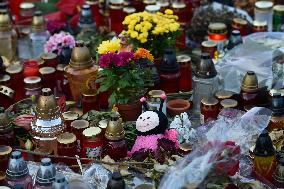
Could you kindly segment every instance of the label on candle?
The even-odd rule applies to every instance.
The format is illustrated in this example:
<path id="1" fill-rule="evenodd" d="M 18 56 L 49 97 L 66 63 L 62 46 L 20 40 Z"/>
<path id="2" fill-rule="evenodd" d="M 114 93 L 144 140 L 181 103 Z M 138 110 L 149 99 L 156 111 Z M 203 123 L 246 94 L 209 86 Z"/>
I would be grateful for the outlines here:
<path id="1" fill-rule="evenodd" d="M 88 158 L 92 158 L 99 157 L 101 155 L 102 149 L 101 147 L 96 147 L 94 148 L 86 148 L 86 157 Z"/>

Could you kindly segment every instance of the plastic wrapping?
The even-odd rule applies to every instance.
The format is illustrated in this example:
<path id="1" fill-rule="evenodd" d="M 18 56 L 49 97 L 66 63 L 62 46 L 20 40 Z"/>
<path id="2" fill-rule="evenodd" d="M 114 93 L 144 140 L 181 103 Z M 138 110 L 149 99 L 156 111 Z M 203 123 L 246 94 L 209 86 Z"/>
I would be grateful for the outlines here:
<path id="1" fill-rule="evenodd" d="M 274 63 L 283 54 L 278 50 L 284 47 L 284 33 L 270 32 L 265 33 L 255 33 L 248 36 L 243 39 L 244 43 L 238 46 L 227 52 L 224 58 L 221 59 L 217 62 L 216 67 L 217 70 L 220 74 L 221 78 L 224 82 L 224 86 L 225 90 L 233 91 L 234 92 L 239 93 L 241 84 L 243 77 L 247 71 L 254 71 L 257 75 L 260 87 L 268 86 L 268 89 L 273 88 L 282 78 L 277 78 L 272 68 Z M 280 69 L 280 71 L 283 75 L 283 65 Z M 276 50 L 279 53 L 275 53 Z M 274 70 L 275 73 L 275 67 Z"/>
<path id="2" fill-rule="evenodd" d="M 258 135 L 266 128 L 270 120 L 271 114 L 271 110 L 264 108 L 256 107 L 245 113 L 237 110 L 229 109 L 223 110 L 219 115 L 217 120 L 206 125 L 201 126 L 197 130 L 199 137 L 199 142 L 193 151 L 169 170 L 162 179 L 159 188 L 164 189 L 179 189 L 186 186 L 194 186 L 196 187 L 200 185 L 205 181 L 208 174 L 213 172 L 215 175 L 223 172 L 227 176 L 233 176 L 238 171 L 240 166 L 245 170 L 242 175 L 249 176 L 251 169 L 250 162 L 244 158 L 249 152 L 249 148 L 254 145 Z"/>

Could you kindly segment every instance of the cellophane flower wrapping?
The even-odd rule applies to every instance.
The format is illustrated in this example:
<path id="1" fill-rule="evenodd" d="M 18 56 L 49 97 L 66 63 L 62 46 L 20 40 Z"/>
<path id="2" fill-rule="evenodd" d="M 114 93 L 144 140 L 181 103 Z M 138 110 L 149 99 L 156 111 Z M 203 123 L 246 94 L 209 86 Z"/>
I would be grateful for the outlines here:
<path id="1" fill-rule="evenodd" d="M 255 107 L 246 113 L 238 110 L 230 109 L 223 110 L 219 115 L 217 120 L 197 128 L 198 137 L 198 141 L 194 147 L 193 151 L 189 155 L 185 157 L 175 165 L 170 168 L 161 181 L 159 188 L 162 189 L 179 189 L 186 186 L 198 186 L 205 180 L 209 173 L 213 173 L 216 175 L 224 175 L 230 177 L 238 175 L 242 175 L 246 176 L 250 175 L 250 167 L 249 163 L 245 157 L 248 155 L 250 147 L 254 145 L 258 136 L 267 126 L 270 120 L 271 114 L 271 110 L 259 107 Z M 244 169 L 244 174 L 238 171 Z"/>

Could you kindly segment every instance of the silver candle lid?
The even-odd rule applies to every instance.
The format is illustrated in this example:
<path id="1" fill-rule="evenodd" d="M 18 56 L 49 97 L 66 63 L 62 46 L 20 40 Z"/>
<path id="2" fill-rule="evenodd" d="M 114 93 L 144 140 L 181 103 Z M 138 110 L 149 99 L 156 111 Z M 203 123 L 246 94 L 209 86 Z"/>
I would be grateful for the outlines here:
<path id="1" fill-rule="evenodd" d="M 18 179 L 24 177 L 29 174 L 29 170 L 28 169 L 27 164 L 23 159 L 22 155 L 20 151 L 15 151 L 11 153 L 11 157 L 8 165 L 8 169 L 6 171 L 7 178 L 13 180 Z"/>
<path id="2" fill-rule="evenodd" d="M 62 173 L 57 173 L 55 179 L 55 180 L 52 185 L 52 189 L 69 189 L 69 185 L 65 177 Z"/>
<path id="3" fill-rule="evenodd" d="M 52 163 L 50 158 L 44 158 L 41 160 L 41 164 L 39 169 L 36 175 L 36 183 L 42 186 L 51 186 L 52 184 L 55 180 L 56 170 L 53 164 Z"/>

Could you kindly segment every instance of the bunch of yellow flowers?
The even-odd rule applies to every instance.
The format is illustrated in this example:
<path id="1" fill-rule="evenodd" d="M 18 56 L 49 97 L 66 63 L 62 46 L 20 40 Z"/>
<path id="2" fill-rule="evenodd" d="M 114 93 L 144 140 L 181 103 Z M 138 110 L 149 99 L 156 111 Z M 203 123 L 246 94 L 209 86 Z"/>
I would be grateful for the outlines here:
<path id="1" fill-rule="evenodd" d="M 98 54 L 114 53 L 120 50 L 121 48 L 120 39 L 114 39 L 112 40 L 103 41 L 99 46 L 98 49 Z"/>
<path id="2" fill-rule="evenodd" d="M 144 12 L 134 13 L 128 16 L 126 16 L 124 22 L 123 20 L 123 25 L 127 26 L 127 33 L 131 38 L 136 39 L 142 43 L 146 43 L 152 35 L 153 36 L 168 34 L 170 34 L 178 31 L 180 27 L 179 23 L 177 22 L 178 18 L 178 16 L 174 15 L 172 10 L 168 9 L 163 13 L 159 12 L 155 14 Z"/>

